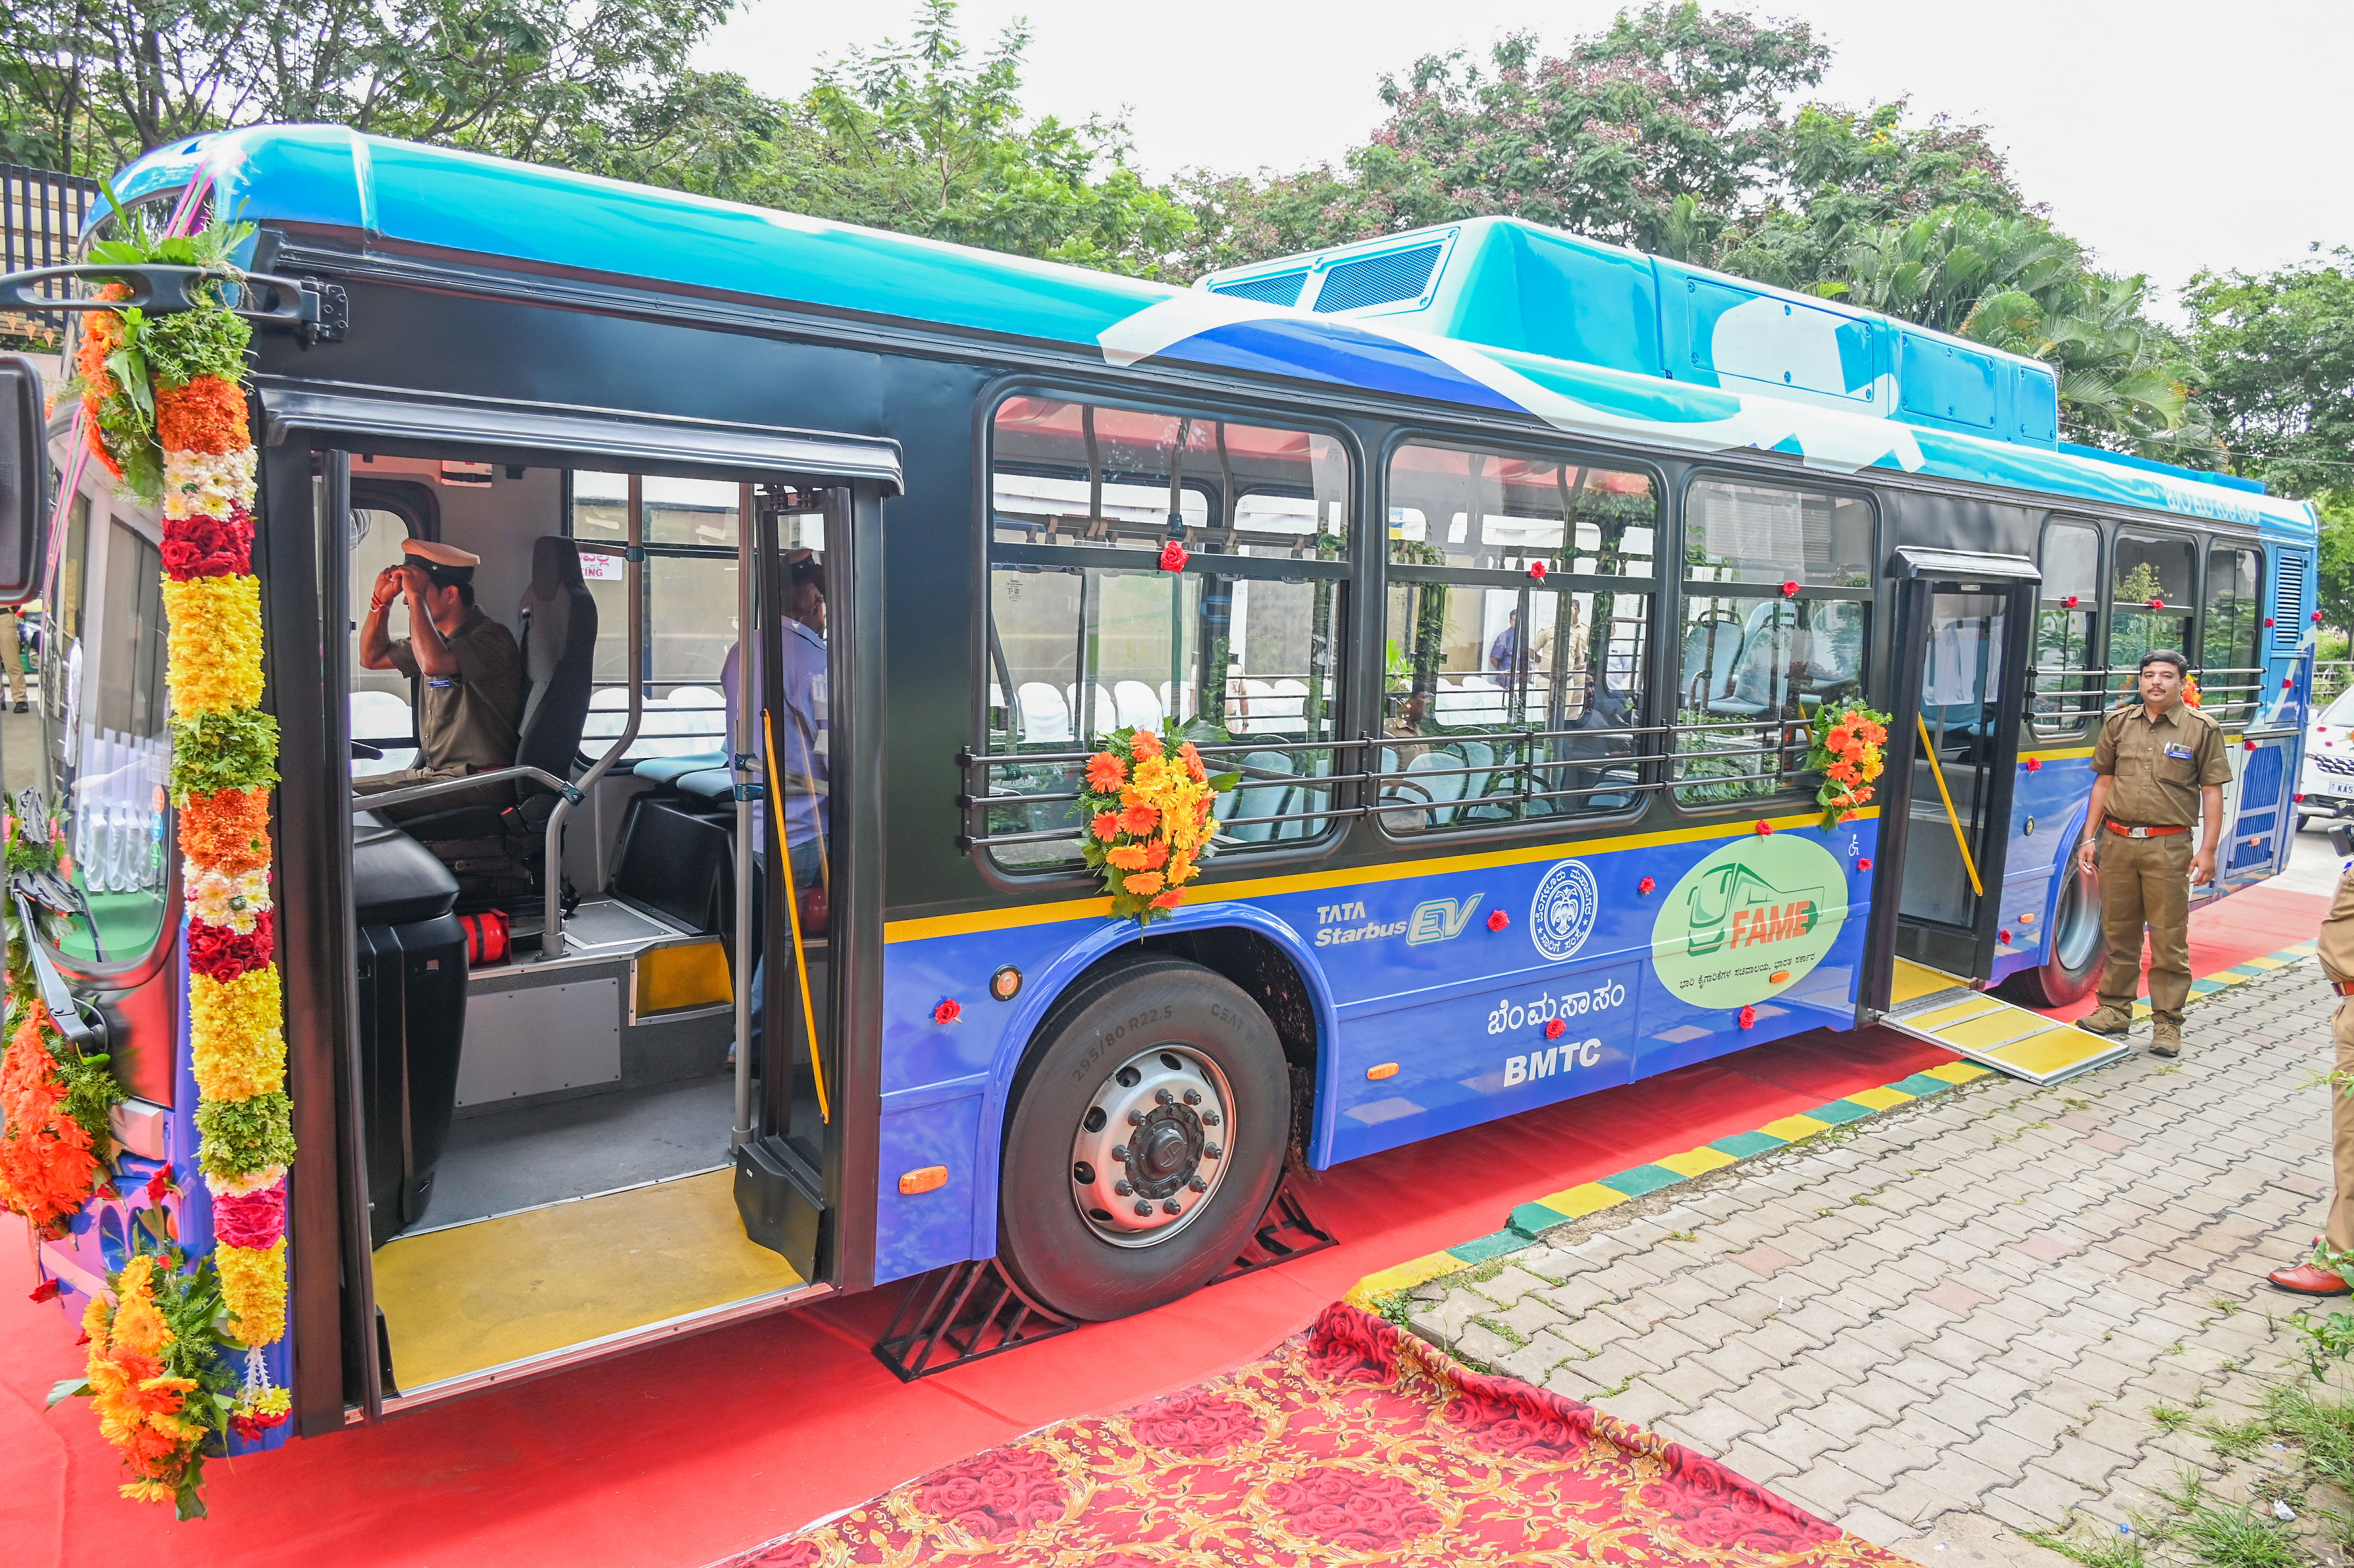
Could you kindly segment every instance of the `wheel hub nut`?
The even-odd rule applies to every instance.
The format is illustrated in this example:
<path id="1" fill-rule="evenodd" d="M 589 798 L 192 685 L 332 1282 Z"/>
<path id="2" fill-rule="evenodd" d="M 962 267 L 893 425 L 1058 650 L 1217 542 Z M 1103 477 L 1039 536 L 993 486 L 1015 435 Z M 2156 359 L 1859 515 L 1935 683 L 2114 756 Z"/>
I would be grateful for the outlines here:
<path id="1" fill-rule="evenodd" d="M 1231 1111 L 1225 1076 L 1211 1061 L 1188 1047 L 1170 1044 L 1152 1046 L 1117 1066 L 1091 1097 L 1075 1130 L 1072 1170 L 1074 1201 L 1085 1223 L 1102 1239 L 1128 1248 L 1154 1245 L 1176 1234 L 1215 1196 L 1225 1150 L 1210 1140 L 1210 1128 L 1223 1127 Z"/>

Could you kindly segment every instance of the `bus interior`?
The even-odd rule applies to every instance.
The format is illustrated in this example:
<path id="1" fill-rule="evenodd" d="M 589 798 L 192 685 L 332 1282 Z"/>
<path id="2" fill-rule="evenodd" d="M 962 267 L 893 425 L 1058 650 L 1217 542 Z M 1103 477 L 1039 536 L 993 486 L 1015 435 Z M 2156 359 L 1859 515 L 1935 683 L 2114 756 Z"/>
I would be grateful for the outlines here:
<path id="1" fill-rule="evenodd" d="M 546 829 L 564 797 L 528 778 L 413 798 L 415 786 L 354 797 L 353 904 L 358 939 L 358 1048 L 379 1350 L 386 1394 L 451 1383 L 620 1334 L 804 1291 L 821 1271 L 809 1249 L 751 1240 L 735 1192 L 734 1147 L 759 1130 L 784 1128 L 813 1169 L 822 1131 L 811 1050 L 829 1017 L 825 516 L 787 494 L 733 482 L 355 452 L 347 461 L 350 764 L 356 789 L 376 789 L 420 763 L 412 678 L 361 663 L 361 629 L 378 575 L 419 538 L 474 553 L 475 607 L 515 638 L 527 676 L 514 762 L 588 785 L 564 816 L 557 864 L 546 864 Z M 746 510 L 771 527 L 790 640 L 750 747 L 730 746 Z M 784 821 L 795 885 L 777 956 L 790 969 L 763 1046 L 737 1067 L 738 920 L 749 910 L 749 950 L 758 952 L 769 903 L 758 882 Z M 774 756 L 779 797 L 739 803 L 738 749 Z M 737 894 L 739 807 L 752 824 L 753 885 Z M 790 1040 L 787 1074 L 761 1071 L 779 1037 Z M 408 635 L 407 605 L 394 599 L 386 631 Z"/>

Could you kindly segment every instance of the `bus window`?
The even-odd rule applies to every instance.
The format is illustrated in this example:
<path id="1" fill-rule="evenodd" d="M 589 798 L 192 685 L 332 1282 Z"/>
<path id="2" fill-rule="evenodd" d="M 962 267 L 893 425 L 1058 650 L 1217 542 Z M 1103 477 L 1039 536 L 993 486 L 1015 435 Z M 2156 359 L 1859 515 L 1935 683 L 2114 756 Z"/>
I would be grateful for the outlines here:
<path id="1" fill-rule="evenodd" d="M 1874 531 L 1872 509 L 1861 499 L 1750 482 L 1709 480 L 1693 483 L 1686 497 L 1683 597 L 1676 725 L 1675 796 L 1681 805 L 1718 805 L 1812 790 L 1815 781 L 1802 771 L 1809 744 L 1807 724 L 1820 707 L 1861 696 Z"/>
<path id="2" fill-rule="evenodd" d="M 2038 735 L 2072 734 L 2102 707 L 2100 666 L 2095 663 L 2094 643 L 2099 604 L 2100 532 L 2094 525 L 2054 520 L 2044 529 L 2035 653 L 2036 671 L 2031 702 L 2031 718 Z"/>
<path id="3" fill-rule="evenodd" d="M 43 641 L 41 682 L 50 800 L 62 810 L 66 858 L 61 869 L 88 908 L 61 931 L 57 945 L 73 958 L 118 962 L 144 955 L 158 939 L 166 912 L 166 787 L 169 758 L 160 550 L 143 533 L 119 517 L 105 524 L 87 495 L 76 498 L 69 515 L 49 634 Z"/>
<path id="4" fill-rule="evenodd" d="M 1413 443 L 1398 448 L 1390 462 L 1384 696 L 1377 821 L 1393 833 L 1487 827 L 1513 821 L 1620 810 L 1638 800 L 1644 744 L 1639 710 L 1657 582 L 1658 489 L 1649 475 L 1588 462 Z"/>
<path id="5" fill-rule="evenodd" d="M 1069 761 L 1023 762 L 1023 754 L 1070 754 L 1116 728 L 1180 722 L 1222 768 L 1240 769 L 1246 781 L 1220 802 L 1221 848 L 1295 843 L 1331 832 L 1331 789 L 1310 781 L 1331 775 L 1338 733 L 1336 629 L 1347 574 L 1349 465 L 1338 440 L 1325 434 L 1034 397 L 1003 402 L 993 418 L 986 667 L 988 754 L 984 794 L 1007 799 L 986 812 L 986 838 L 1035 836 L 988 846 L 1000 865 L 1031 870 L 1080 864 L 1070 801 L 1018 800 L 1073 792 L 1079 768 Z M 1173 541 L 1187 553 L 1183 570 L 1163 570 L 1161 553 Z"/>
<path id="6" fill-rule="evenodd" d="M 739 486 L 725 482 L 646 476 L 642 482 L 645 548 L 645 701 L 640 733 L 624 758 L 718 754 L 725 748 L 727 720 L 720 674 L 737 637 Z M 628 474 L 578 470 L 570 475 L 570 535 L 583 544 L 583 577 L 599 609 L 592 708 L 582 736 L 585 747 L 596 755 L 626 724 L 628 619 L 622 542 L 627 538 Z"/>
<path id="7" fill-rule="evenodd" d="M 2195 604 L 2193 545 L 2188 538 L 2125 532 L 2118 535 L 2112 570 L 2113 587 L 2108 658 L 2112 691 L 2122 694 L 2133 691 L 2140 659 L 2153 650 L 2174 650 L 2190 658 Z"/>
<path id="8" fill-rule="evenodd" d="M 2261 617 L 2261 552 L 2247 548 L 2215 546 L 2209 551 L 2203 638 L 2198 656 L 2201 706 L 2229 729 L 2246 725 L 2259 699 L 2263 673 L 2256 651 Z"/>

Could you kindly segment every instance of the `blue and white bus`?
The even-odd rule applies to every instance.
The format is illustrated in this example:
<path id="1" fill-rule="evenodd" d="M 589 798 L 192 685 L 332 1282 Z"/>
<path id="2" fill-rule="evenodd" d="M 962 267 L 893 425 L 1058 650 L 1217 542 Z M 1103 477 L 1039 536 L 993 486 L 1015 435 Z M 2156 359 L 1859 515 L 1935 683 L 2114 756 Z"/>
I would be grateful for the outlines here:
<path id="1" fill-rule="evenodd" d="M 1246 1250 L 1282 1178 L 1797 1033 L 1991 1009 L 1990 986 L 2049 1005 L 2084 994 L 2098 959 L 2094 890 L 2073 870 L 2096 724 L 2147 648 L 2185 649 L 2232 747 L 2221 897 L 2283 863 L 2309 682 L 2316 515 L 2256 486 L 2066 444 L 2049 367 L 1879 316 L 1506 219 L 1478 219 L 1166 286 L 324 128 L 269 126 L 175 143 L 122 173 L 122 201 L 256 224 L 249 269 L 296 281 L 319 319 L 254 338 L 269 707 L 281 732 L 278 900 L 295 1118 L 289 1383 L 306 1435 L 757 1313 L 991 1260 L 1032 1308 L 1076 1320 L 1135 1314 L 1204 1286 Z M 41 549 L 43 815 L 76 852 L 34 942 L 133 1097 L 117 1120 L 126 1176 L 192 1155 L 181 906 L 164 800 L 156 518 L 74 457 L 64 411 L 48 424 L 56 494 Z M 417 747 L 408 681 L 360 666 L 356 624 L 376 574 L 418 538 L 472 551 L 481 608 L 523 636 L 531 704 L 495 810 L 348 788 Z M 1117 922 L 1076 848 L 1079 770 L 1106 731 L 1176 721 L 1241 782 L 1222 800 L 1215 858 L 1169 919 Z M 1853 703 L 1895 715 L 1874 803 L 1826 831 L 1806 761 L 1812 716 Z M 103 1195 L 39 1257 L 75 1310 L 121 1257 L 123 1200 Z M 2045 1077 L 2110 1046 L 2009 1012 L 1959 1044 Z M 730 1054 L 758 1000 L 763 1044 Z"/>

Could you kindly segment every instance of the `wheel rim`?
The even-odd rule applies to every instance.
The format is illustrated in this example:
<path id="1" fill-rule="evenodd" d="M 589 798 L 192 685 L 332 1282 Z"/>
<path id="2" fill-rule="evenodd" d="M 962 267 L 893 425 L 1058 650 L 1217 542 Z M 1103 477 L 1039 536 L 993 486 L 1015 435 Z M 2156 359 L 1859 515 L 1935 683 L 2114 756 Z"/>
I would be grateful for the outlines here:
<path id="1" fill-rule="evenodd" d="M 1214 1062 L 1180 1045 L 1160 1045 L 1139 1053 L 1122 1064 L 1097 1088 L 1075 1133 L 1069 1174 L 1076 1206 L 1094 1234 L 1114 1245 L 1134 1248 L 1161 1245 L 1179 1234 L 1210 1205 L 1225 1176 L 1235 1135 L 1231 1090 Z"/>
<path id="2" fill-rule="evenodd" d="M 2094 895 L 2094 878 L 2080 870 L 2063 885 L 2053 922 L 2053 952 L 2063 969 L 2073 974 L 2091 963 L 2101 938 L 2097 899 Z"/>

